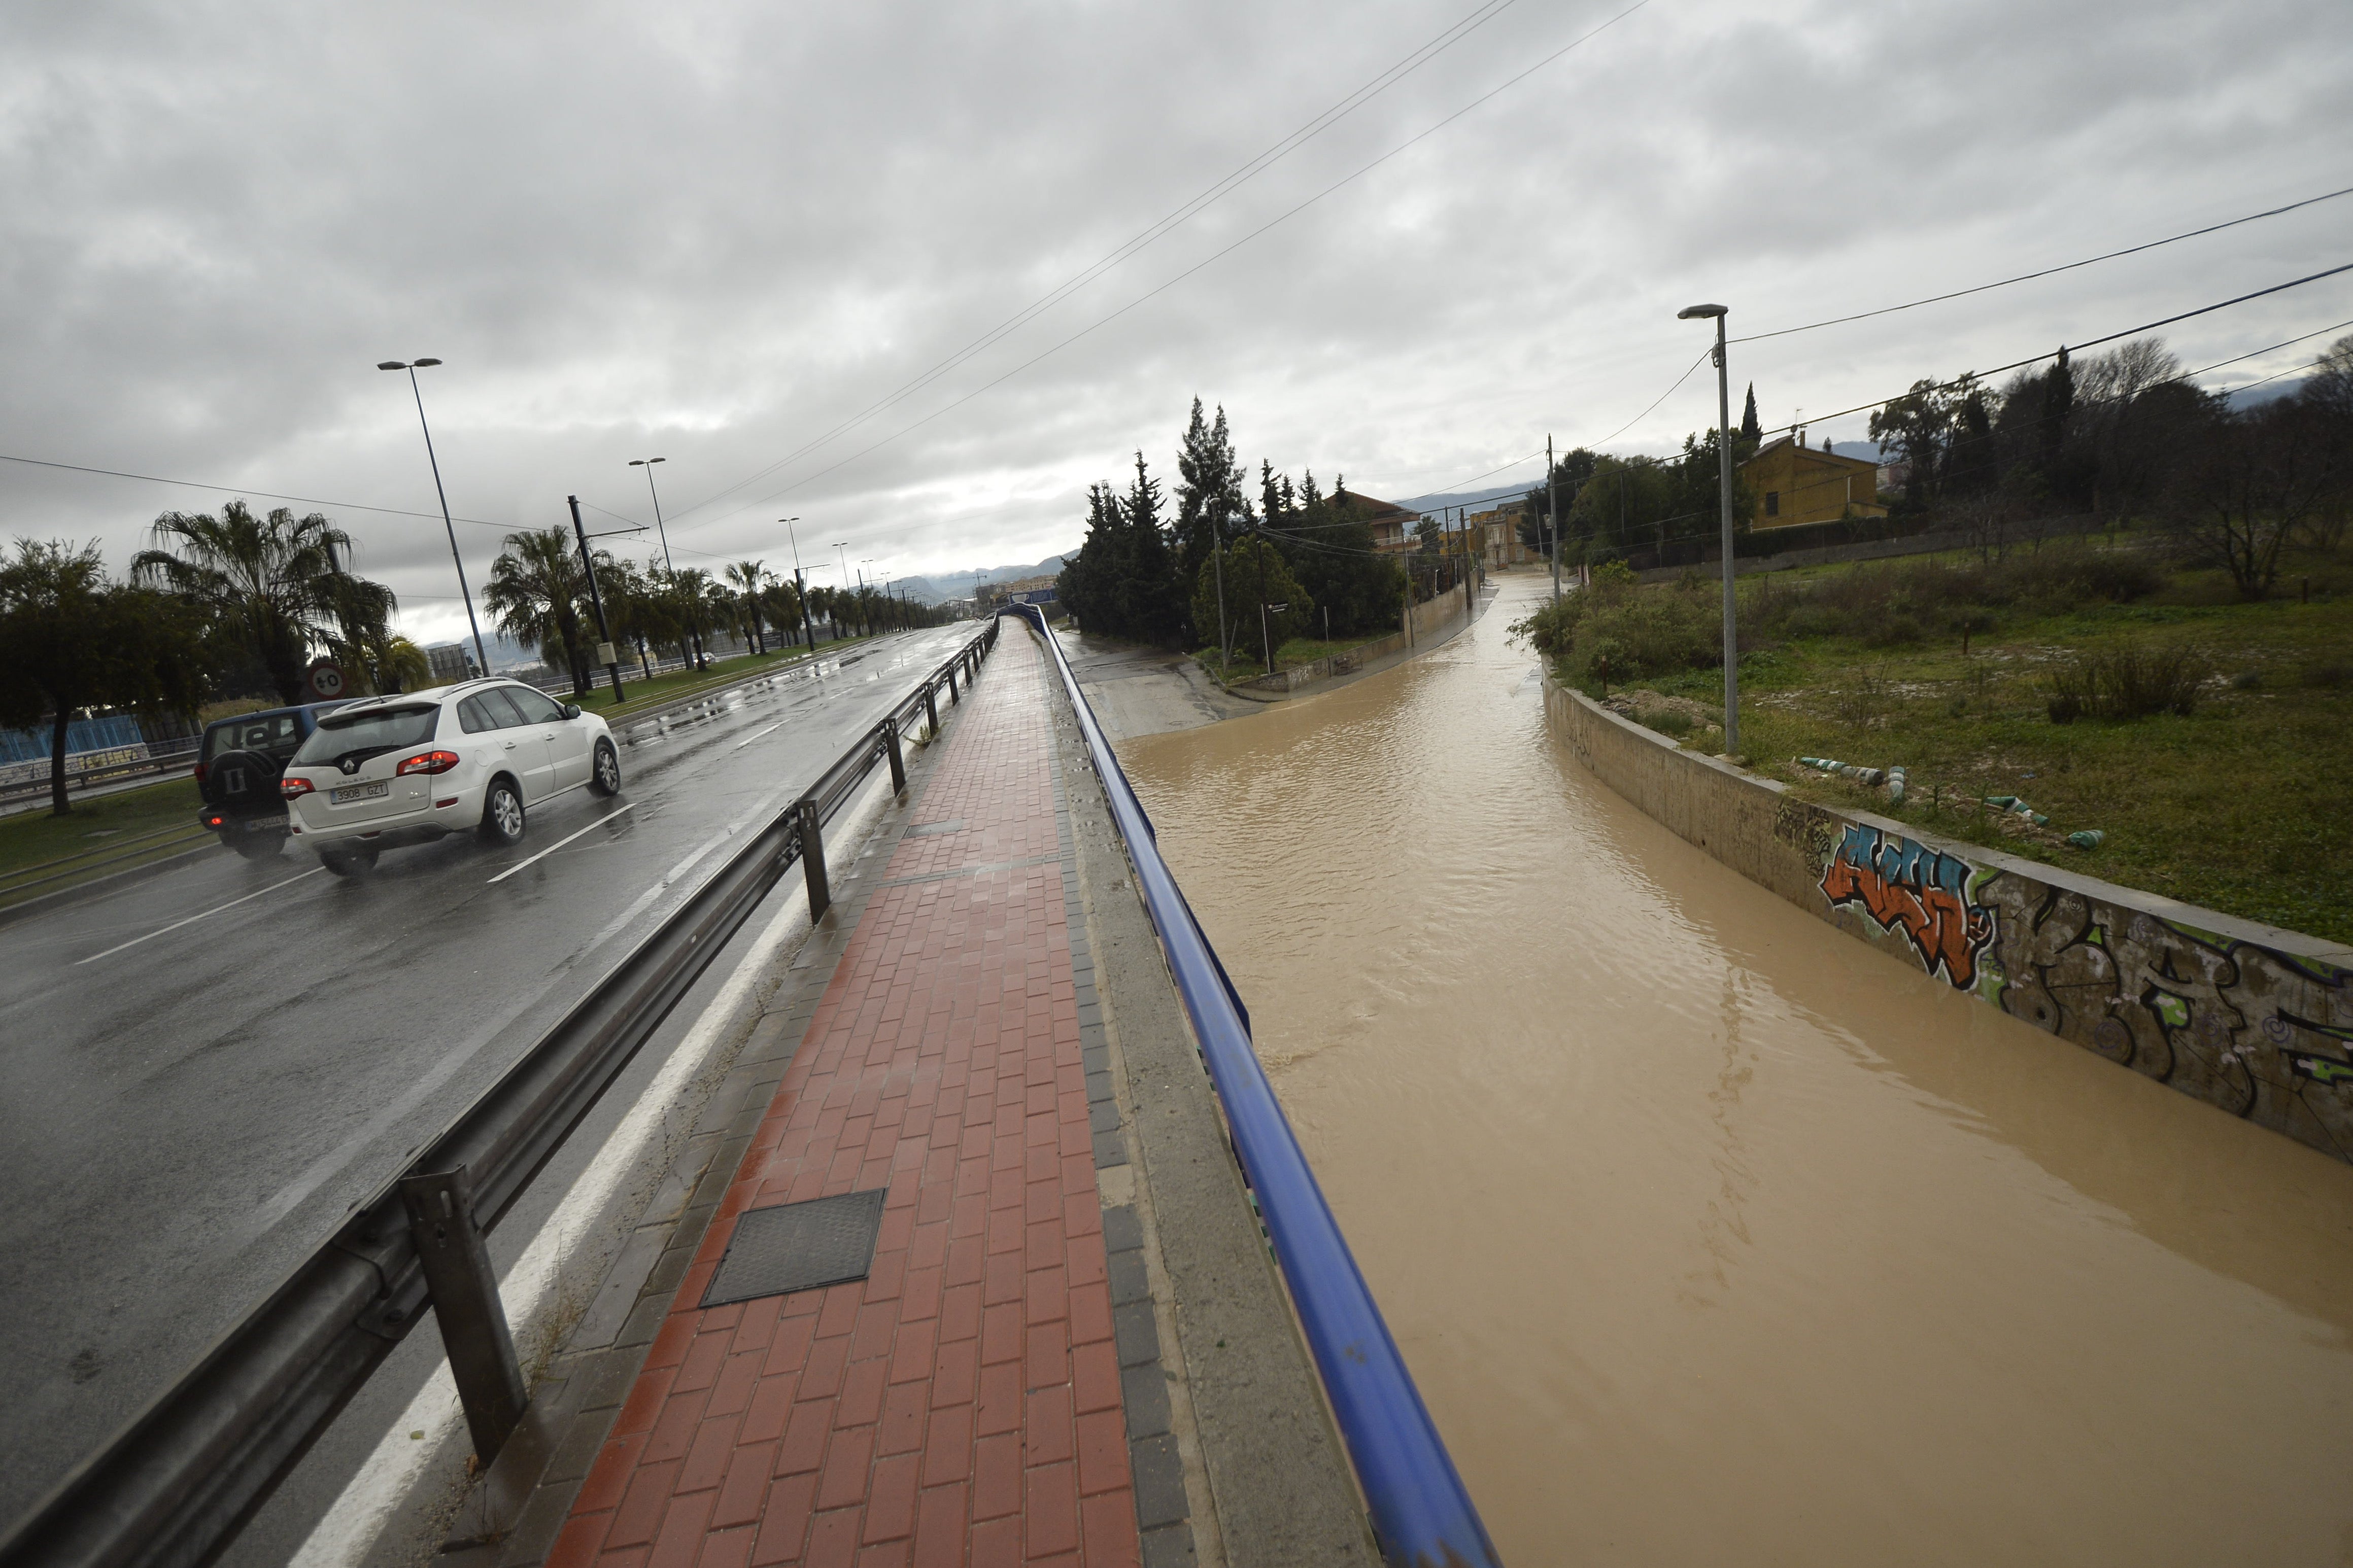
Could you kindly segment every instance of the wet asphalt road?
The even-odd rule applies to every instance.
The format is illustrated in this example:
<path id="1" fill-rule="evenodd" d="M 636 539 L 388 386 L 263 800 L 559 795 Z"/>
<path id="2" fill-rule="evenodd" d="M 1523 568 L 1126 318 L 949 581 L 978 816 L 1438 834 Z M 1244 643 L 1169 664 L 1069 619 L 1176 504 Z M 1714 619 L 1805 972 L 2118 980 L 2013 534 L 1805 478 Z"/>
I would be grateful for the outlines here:
<path id="1" fill-rule="evenodd" d="M 493 852 L 468 835 L 385 853 L 372 874 L 347 882 L 292 847 L 275 861 L 248 863 L 223 850 L 149 881 L 0 928 L 0 1522 L 11 1521 L 80 1457 L 169 1383 L 491 1081 L 619 955 L 723 862 L 734 836 L 799 793 L 922 675 L 976 632 L 970 624 L 901 635 L 718 697 L 707 705 L 619 731 L 625 783 L 618 800 L 575 790 L 533 807 L 524 844 Z"/>

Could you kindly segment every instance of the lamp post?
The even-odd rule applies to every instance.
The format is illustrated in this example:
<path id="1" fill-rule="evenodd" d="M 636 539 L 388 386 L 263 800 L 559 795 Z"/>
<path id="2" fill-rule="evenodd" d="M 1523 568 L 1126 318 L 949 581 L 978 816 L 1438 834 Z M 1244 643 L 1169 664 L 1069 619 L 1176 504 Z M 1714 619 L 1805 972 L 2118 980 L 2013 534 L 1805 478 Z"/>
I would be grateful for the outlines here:
<path id="1" fill-rule="evenodd" d="M 1725 343 L 1726 306 L 1701 303 L 1678 311 L 1678 320 L 1714 319 L 1716 336 L 1712 353 L 1719 379 L 1719 424 L 1717 429 L 1719 449 L 1722 570 L 1725 755 L 1730 759 L 1738 753 L 1736 614 L 1735 589 L 1733 477 Z"/>
<path id="2" fill-rule="evenodd" d="M 653 466 L 666 461 L 665 458 L 656 457 L 646 459 L 631 459 L 628 465 L 645 468 L 652 501 L 657 516 L 658 535 L 663 547 L 665 567 L 674 592 L 677 585 L 677 576 L 667 538 L 653 473 Z M 707 669 L 708 663 L 697 624 L 690 616 L 689 629 L 693 647 L 695 665 L 698 670 Z"/>
<path id="3" fill-rule="evenodd" d="M 803 637 L 810 653 L 814 655 L 815 644 L 807 610 L 806 583 L 797 553 L 797 534 L 792 526 L 800 519 L 797 517 L 777 520 L 788 528 L 788 539 L 795 560 L 795 581 Z"/>
<path id="4" fill-rule="evenodd" d="M 412 389 L 428 452 L 428 461 L 434 476 L 460 587 L 482 675 L 490 674 L 486 649 L 475 615 L 447 500 L 421 400 L 421 392 L 415 374 L 416 369 L 438 366 L 443 363 L 437 358 L 424 357 L 409 362 L 379 362 L 377 368 L 384 371 L 404 370 L 410 375 Z"/>
<path id="5" fill-rule="evenodd" d="M 843 574 L 843 588 L 838 592 L 844 594 L 848 593 L 851 578 L 850 569 L 846 559 L 846 542 L 837 542 L 835 546 Z M 838 637 L 841 629 L 838 608 L 834 617 Z"/>

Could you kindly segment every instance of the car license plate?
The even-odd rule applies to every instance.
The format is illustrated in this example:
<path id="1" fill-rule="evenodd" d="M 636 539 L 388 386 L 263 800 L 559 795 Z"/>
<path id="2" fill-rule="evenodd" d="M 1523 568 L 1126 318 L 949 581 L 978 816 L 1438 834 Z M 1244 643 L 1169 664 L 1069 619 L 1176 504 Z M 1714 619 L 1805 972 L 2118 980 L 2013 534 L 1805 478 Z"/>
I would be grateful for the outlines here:
<path id="1" fill-rule="evenodd" d="M 288 826 L 288 817 L 281 816 L 247 819 L 243 825 L 244 830 L 249 832 L 280 831 Z"/>
<path id="2" fill-rule="evenodd" d="M 342 805 L 358 801 L 386 797 L 390 792 L 388 780 L 332 789 L 330 793 L 331 805 Z"/>

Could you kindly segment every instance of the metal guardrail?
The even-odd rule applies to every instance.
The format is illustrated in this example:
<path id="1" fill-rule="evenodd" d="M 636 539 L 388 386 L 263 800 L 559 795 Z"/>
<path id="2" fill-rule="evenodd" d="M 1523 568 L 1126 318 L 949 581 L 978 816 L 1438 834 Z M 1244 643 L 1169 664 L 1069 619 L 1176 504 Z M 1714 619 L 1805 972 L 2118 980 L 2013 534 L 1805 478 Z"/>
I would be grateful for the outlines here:
<path id="1" fill-rule="evenodd" d="M 821 827 L 887 759 L 894 789 L 905 786 L 902 735 L 919 711 L 936 734 L 939 691 L 959 701 L 958 676 L 973 677 L 998 635 L 994 624 L 937 668 L 639 943 L 434 1142 L 203 1356 L 197 1364 L 66 1477 L 0 1542 L 4 1568 L 194 1568 L 213 1561 L 427 1310 L 434 1308 L 480 1459 L 486 1466 L 520 1418 L 525 1392 L 481 1238 L 504 1216 L 672 1007 L 797 860 L 805 868 L 813 919 L 829 904 Z"/>
<path id="2" fill-rule="evenodd" d="M 185 750 L 68 774 L 69 792 L 84 789 L 94 784 L 112 782 L 146 773 L 166 774 L 193 763 L 200 754 L 200 747 L 192 746 Z M 46 796 L 51 792 L 52 779 L 47 778 L 0 787 L 0 803 Z"/>
<path id="3" fill-rule="evenodd" d="M 1158 851 L 1153 828 L 1089 706 L 1060 646 L 1034 610 L 1018 605 L 1004 613 L 1020 615 L 1044 641 L 1062 678 L 1226 1115 L 1235 1153 L 1249 1182 L 1366 1501 L 1383 1555 L 1391 1564 L 1493 1568 L 1499 1559 L 1253 1050 L 1248 1012 Z"/>

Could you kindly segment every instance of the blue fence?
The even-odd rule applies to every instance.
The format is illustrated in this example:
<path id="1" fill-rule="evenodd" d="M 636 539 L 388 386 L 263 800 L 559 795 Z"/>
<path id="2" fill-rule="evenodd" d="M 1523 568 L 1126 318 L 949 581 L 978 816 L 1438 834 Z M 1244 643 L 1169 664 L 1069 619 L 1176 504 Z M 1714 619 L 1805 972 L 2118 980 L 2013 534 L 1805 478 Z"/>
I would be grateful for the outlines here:
<path id="1" fill-rule="evenodd" d="M 1036 607 L 1013 607 L 1044 641 L 1068 691 L 1224 1110 L 1244 1175 L 1254 1192 L 1279 1264 L 1368 1506 L 1383 1555 L 1391 1564 L 1496 1568 L 1500 1562 L 1253 1050 L 1247 1011 L 1156 847 L 1155 832 L 1083 696 L 1069 664 Z"/>
<path id="2" fill-rule="evenodd" d="M 68 755 L 135 745 L 144 741 L 138 721 L 132 716 L 117 715 L 71 721 L 68 728 Z M 32 761 L 47 762 L 51 756 L 51 731 L 46 728 L 37 730 L 0 730 L 0 765 Z"/>

